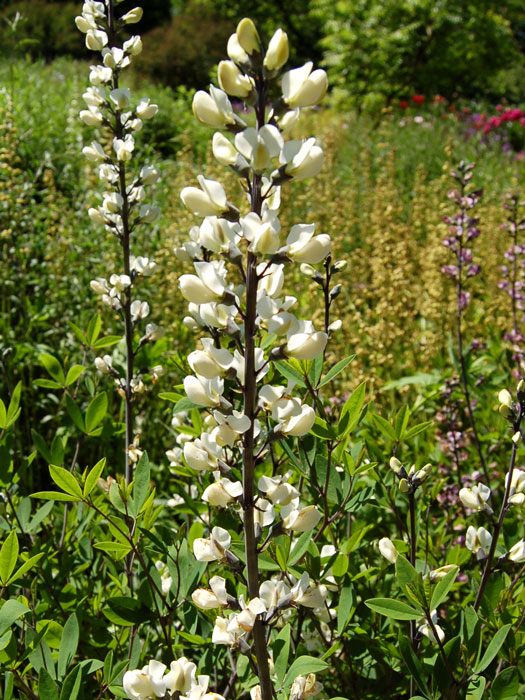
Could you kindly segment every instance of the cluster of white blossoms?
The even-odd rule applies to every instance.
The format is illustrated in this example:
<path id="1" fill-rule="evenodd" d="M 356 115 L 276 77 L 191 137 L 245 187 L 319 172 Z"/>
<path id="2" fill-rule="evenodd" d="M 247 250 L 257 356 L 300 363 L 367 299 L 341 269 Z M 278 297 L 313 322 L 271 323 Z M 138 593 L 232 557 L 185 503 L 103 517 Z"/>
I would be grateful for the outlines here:
<path id="1" fill-rule="evenodd" d="M 142 128 L 144 120 L 154 118 L 159 108 L 146 97 L 133 104 L 129 88 L 119 86 L 120 73 L 142 49 L 140 36 L 132 36 L 119 46 L 115 45 L 118 34 L 123 27 L 139 22 L 144 12 L 138 6 L 120 17 L 115 16 L 115 2 L 108 0 L 101 2 L 90 0 L 83 3 L 82 13 L 76 19 L 77 28 L 85 34 L 86 47 L 101 54 L 101 64 L 90 66 L 90 86 L 82 95 L 87 107 L 80 112 L 80 119 L 88 126 L 107 130 L 111 135 L 111 142 L 93 141 L 82 150 L 88 160 L 98 165 L 98 175 L 104 189 L 100 206 L 90 208 L 88 213 L 94 223 L 101 225 L 118 239 L 123 251 L 122 274 L 112 274 L 109 278 L 99 277 L 91 281 L 91 287 L 104 304 L 118 312 L 125 322 L 127 335 L 133 335 L 137 326 L 149 316 L 150 308 L 147 302 L 133 297 L 133 291 L 139 278 L 152 274 L 157 266 L 149 257 L 132 255 L 130 248 L 133 233 L 140 224 L 153 224 L 160 216 L 159 208 L 147 202 L 146 188 L 156 183 L 160 177 L 157 168 L 146 165 L 134 174 L 130 172 L 128 161 L 132 159 L 135 146 L 134 134 Z M 145 390 L 146 386 L 140 375 L 120 377 L 109 355 L 97 359 L 95 365 L 100 372 L 114 377 L 120 394 L 128 398 Z M 164 331 L 153 323 L 148 323 L 138 345 L 158 340 Z M 154 383 L 163 370 L 158 366 L 147 371 Z M 128 338 L 128 352 L 132 349 Z"/>
<path id="2" fill-rule="evenodd" d="M 223 700 L 222 696 L 213 692 L 208 692 L 209 676 L 196 676 L 196 664 L 183 657 L 171 662 L 169 670 L 160 661 L 152 660 L 141 669 L 127 671 L 123 678 L 123 688 L 130 700 L 148 700 L 152 698 L 167 698 L 167 693 L 185 700 Z"/>
<path id="3" fill-rule="evenodd" d="M 478 483 L 469 488 L 462 488 L 459 492 L 459 498 L 464 507 L 472 511 L 492 515 L 494 511 L 488 503 L 491 496 L 491 490 L 486 484 Z M 506 388 L 498 393 L 498 411 L 513 427 L 512 443 L 514 451 L 521 442 L 522 438 L 520 426 L 521 422 L 521 409 L 513 400 L 512 395 Z M 505 497 L 504 508 L 507 509 L 513 506 L 522 506 L 525 502 L 525 470 L 518 468 L 513 465 L 505 478 Z M 465 540 L 465 546 L 480 560 L 486 559 L 493 547 L 493 535 L 483 526 L 477 528 L 471 525 L 467 529 Z M 513 562 L 520 563 L 525 561 L 525 540 L 521 539 L 512 546 L 504 556 Z M 517 386 L 517 394 L 521 401 L 523 397 L 524 383 L 522 379 Z"/>
<path id="4" fill-rule="evenodd" d="M 329 309 L 340 288 L 328 289 L 330 278 L 344 266 L 331 262 L 331 240 L 311 223 L 299 223 L 284 232 L 279 221 L 282 184 L 318 175 L 323 163 L 323 150 L 315 138 L 296 140 L 285 138 L 300 116 L 301 109 L 317 105 L 327 90 L 327 74 L 308 65 L 282 73 L 289 54 L 287 34 L 277 29 L 265 50 L 253 22 L 243 19 L 226 46 L 229 59 L 218 63 L 218 85 L 194 94 L 193 112 L 200 123 L 216 130 L 212 138 L 212 151 L 218 162 L 236 173 L 247 196 L 247 212 L 232 202 L 221 183 L 199 175 L 196 183 L 180 192 L 184 206 L 201 220 L 189 231 L 189 238 L 175 247 L 176 258 L 193 268 L 179 278 L 179 288 L 189 307 L 183 324 L 200 335 L 199 345 L 187 358 L 191 372 L 183 381 L 184 392 L 193 406 L 205 410 L 197 434 L 181 424 L 180 439 L 168 455 L 173 465 L 183 465 L 204 480 L 202 499 L 210 506 L 230 510 L 244 530 L 247 566 L 248 593 L 227 592 L 227 579 L 213 574 L 205 587 L 193 591 L 192 600 L 202 610 L 210 611 L 214 620 L 212 642 L 256 655 L 261 683 L 251 694 L 266 699 L 270 695 L 260 663 L 270 652 L 266 642 L 270 629 L 298 606 L 310 607 L 322 619 L 328 609 L 327 587 L 310 579 L 309 575 L 260 581 L 256 559 L 275 535 L 311 532 L 323 517 L 317 506 L 304 503 L 304 495 L 292 472 L 280 473 L 271 462 L 274 442 L 301 438 L 311 431 L 316 418 L 313 393 L 306 393 L 293 381 L 279 381 L 279 362 L 309 362 L 323 356 L 330 334 L 341 325 L 329 323 Z M 325 292 L 325 325 L 321 328 L 297 315 L 298 298 L 285 293 L 285 271 L 293 262 L 301 265 L 302 274 L 317 281 Z M 196 560 L 233 569 L 243 579 L 243 564 L 236 555 L 231 533 L 211 522 L 209 536 L 194 539 L 193 550 Z M 321 686 L 312 679 L 302 679 L 304 689 L 297 684 L 292 695 L 299 697 L 316 694 Z M 231 98 L 245 102 L 242 118 L 234 109 Z M 325 274 L 312 267 L 322 263 Z"/>

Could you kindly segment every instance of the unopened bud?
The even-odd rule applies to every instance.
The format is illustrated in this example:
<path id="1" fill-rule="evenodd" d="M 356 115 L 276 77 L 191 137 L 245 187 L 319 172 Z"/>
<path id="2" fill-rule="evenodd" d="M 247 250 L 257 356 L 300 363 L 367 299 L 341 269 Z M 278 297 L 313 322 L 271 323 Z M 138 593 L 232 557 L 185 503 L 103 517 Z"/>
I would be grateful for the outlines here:
<path id="1" fill-rule="evenodd" d="M 394 456 L 391 458 L 389 463 L 391 468 L 394 472 L 394 473 L 399 474 L 403 466 L 401 462 Z"/>
<path id="2" fill-rule="evenodd" d="M 512 407 L 512 397 L 509 391 L 505 389 L 504 389 L 499 392 L 498 399 L 500 403 L 501 404 L 510 408 Z"/>
<path id="3" fill-rule="evenodd" d="M 400 480 L 399 485 L 399 489 L 404 493 L 408 493 L 412 487 L 407 479 L 404 478 Z"/>
<path id="4" fill-rule="evenodd" d="M 260 51 L 260 39 L 255 26 L 252 20 L 248 18 L 244 18 L 239 23 L 236 30 L 237 37 L 240 45 L 245 52 L 250 56 Z"/>

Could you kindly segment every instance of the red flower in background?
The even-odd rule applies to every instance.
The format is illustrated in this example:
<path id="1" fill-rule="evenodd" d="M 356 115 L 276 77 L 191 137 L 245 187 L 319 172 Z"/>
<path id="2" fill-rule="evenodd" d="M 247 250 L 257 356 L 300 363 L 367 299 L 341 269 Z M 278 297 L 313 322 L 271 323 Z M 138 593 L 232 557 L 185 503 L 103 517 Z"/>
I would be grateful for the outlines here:
<path id="1" fill-rule="evenodd" d="M 416 94 L 412 96 L 412 101 L 416 104 L 423 104 L 425 101 L 425 96 L 423 95 Z"/>
<path id="2" fill-rule="evenodd" d="M 435 95 L 432 100 L 436 103 L 440 103 L 444 102 L 445 98 L 443 96 L 439 95 Z"/>
<path id="3" fill-rule="evenodd" d="M 406 101 L 400 101 L 399 106 L 401 107 L 399 108 L 406 109 L 408 106 L 408 102 Z"/>

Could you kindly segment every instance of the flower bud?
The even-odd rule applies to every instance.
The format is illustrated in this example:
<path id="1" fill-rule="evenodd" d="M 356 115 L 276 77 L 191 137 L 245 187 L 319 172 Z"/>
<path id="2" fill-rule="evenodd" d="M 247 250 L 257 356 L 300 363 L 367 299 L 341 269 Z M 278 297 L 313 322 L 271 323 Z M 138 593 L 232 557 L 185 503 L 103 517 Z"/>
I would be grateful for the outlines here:
<path id="1" fill-rule="evenodd" d="M 218 65 L 218 79 L 221 89 L 231 96 L 242 98 L 246 98 L 252 93 L 254 86 L 253 81 L 242 73 L 233 61 L 220 61 Z"/>
<path id="2" fill-rule="evenodd" d="M 103 47 L 107 45 L 108 41 L 108 37 L 106 33 L 102 30 L 94 29 L 89 29 L 86 34 L 85 44 L 88 49 L 95 51 L 101 51 Z"/>
<path id="3" fill-rule="evenodd" d="M 410 491 L 411 487 L 410 483 L 409 482 L 406 478 L 402 478 L 399 483 L 399 487 L 400 491 L 404 493 L 408 493 Z"/>
<path id="4" fill-rule="evenodd" d="M 122 21 L 126 24 L 134 24 L 140 22 L 143 16 L 143 9 L 140 7 L 136 7 L 131 10 L 121 17 L 121 21 Z"/>
<path id="5" fill-rule="evenodd" d="M 391 457 L 391 458 L 389 463 L 391 468 L 394 472 L 395 474 L 399 474 L 403 466 L 402 464 L 395 456 Z"/>
<path id="6" fill-rule="evenodd" d="M 238 23 L 236 30 L 238 41 L 243 50 L 250 56 L 260 51 L 260 39 L 255 26 L 252 20 L 248 18 L 244 18 Z"/>
<path id="7" fill-rule="evenodd" d="M 398 556 L 398 552 L 391 540 L 388 538 L 382 538 L 378 543 L 379 550 L 382 556 L 388 561 L 393 564 L 395 563 Z"/>
<path id="8" fill-rule="evenodd" d="M 498 399 L 500 403 L 501 404 L 510 408 L 512 408 L 512 397 L 509 391 L 505 389 L 504 389 L 499 392 Z"/>
<path id="9" fill-rule="evenodd" d="M 278 29 L 271 38 L 264 60 L 264 65 L 268 71 L 274 71 L 278 70 L 287 62 L 289 55 L 289 47 L 287 34 L 282 29 Z"/>
<path id="10" fill-rule="evenodd" d="M 292 108 L 299 107 L 301 108 L 315 105 L 323 98 L 327 90 L 328 84 L 327 76 L 324 70 L 319 69 L 312 72 L 313 63 L 309 62 L 301 67 L 290 71 L 284 74 L 282 81 L 283 97 L 284 101 Z"/>
<path id="11" fill-rule="evenodd" d="M 508 557 L 511 561 L 518 563 L 525 562 L 525 540 L 522 539 L 518 542 L 509 550 Z"/>

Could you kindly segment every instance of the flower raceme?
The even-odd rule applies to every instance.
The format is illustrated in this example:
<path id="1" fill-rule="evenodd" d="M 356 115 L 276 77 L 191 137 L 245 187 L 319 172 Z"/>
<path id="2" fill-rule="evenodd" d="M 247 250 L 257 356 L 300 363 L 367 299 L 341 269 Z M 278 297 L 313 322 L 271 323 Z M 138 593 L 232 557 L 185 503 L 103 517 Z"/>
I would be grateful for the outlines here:
<path id="1" fill-rule="evenodd" d="M 267 660 L 271 628 L 286 606 L 303 605 L 316 610 L 326 605 L 327 587 L 312 583 L 306 573 L 291 588 L 260 579 L 257 560 L 273 537 L 283 533 L 297 535 L 315 530 L 323 516 L 317 505 L 310 504 L 304 483 L 289 472 L 280 474 L 278 464 L 272 464 L 272 444 L 284 438 L 290 444 L 309 433 L 316 419 L 315 401 L 295 383 L 279 384 L 279 364 L 283 359 L 303 364 L 323 356 L 328 342 L 328 330 L 316 328 L 312 320 L 297 318 L 291 310 L 297 299 L 284 293 L 287 267 L 293 264 L 329 265 L 331 238 L 309 223 L 299 223 L 284 231 L 280 224 L 281 186 L 317 175 L 323 166 L 323 146 L 313 137 L 289 141 L 287 134 L 303 109 L 317 105 L 327 91 L 326 73 L 310 64 L 282 73 L 289 54 L 288 37 L 278 28 L 265 48 L 252 20 L 243 19 L 227 43 L 228 59 L 218 63 L 218 86 L 196 92 L 193 101 L 193 114 L 202 125 L 212 128 L 212 152 L 218 162 L 239 177 L 249 206 L 234 207 L 222 183 L 199 175 L 197 186 L 184 187 L 180 196 L 185 207 L 200 219 L 190 231 L 189 239 L 178 243 L 175 253 L 181 261 L 193 263 L 194 273 L 184 273 L 179 279 L 180 291 L 189 304 L 184 324 L 202 335 L 201 345 L 187 355 L 190 372 L 182 382 L 187 399 L 204 413 L 197 430 L 192 430 L 178 449 L 184 466 L 204 479 L 202 498 L 211 508 L 224 509 L 236 520 L 245 540 L 247 592 L 232 599 L 226 592 L 225 577 L 213 576 L 191 596 L 195 606 L 205 609 L 234 607 L 236 611 L 216 617 L 211 641 L 245 650 L 254 645 L 260 686 L 256 697 L 270 700 L 273 694 Z M 214 509 L 210 511 L 210 535 L 193 540 L 194 557 L 214 568 L 242 566 L 234 553 L 239 538 L 215 524 Z M 241 98 L 247 108 L 241 119 L 233 104 Z M 280 85 L 281 95 L 271 104 L 267 101 Z M 208 483 L 206 471 L 214 474 Z M 92 157 L 100 157 L 95 147 Z"/>

